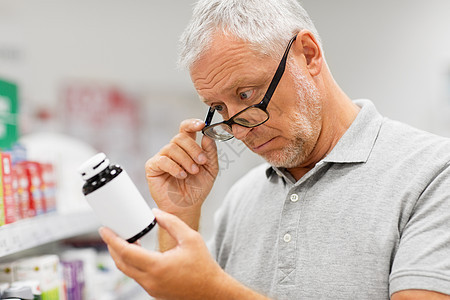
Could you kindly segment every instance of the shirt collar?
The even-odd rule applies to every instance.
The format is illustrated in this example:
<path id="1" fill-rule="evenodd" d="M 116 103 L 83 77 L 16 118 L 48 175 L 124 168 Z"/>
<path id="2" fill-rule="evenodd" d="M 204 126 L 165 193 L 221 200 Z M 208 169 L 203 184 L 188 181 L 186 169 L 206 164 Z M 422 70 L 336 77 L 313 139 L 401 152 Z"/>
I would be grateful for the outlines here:
<path id="1" fill-rule="evenodd" d="M 373 103 L 369 100 L 364 99 L 360 99 L 353 102 L 361 108 L 361 109 L 351 125 L 328 155 L 322 160 L 323 162 L 342 163 L 365 163 L 368 159 L 373 148 L 383 121 L 383 118 L 376 109 Z M 267 177 L 269 177 L 275 172 L 280 176 L 285 176 L 289 173 L 282 168 L 278 168 L 269 166 L 266 172 Z"/>

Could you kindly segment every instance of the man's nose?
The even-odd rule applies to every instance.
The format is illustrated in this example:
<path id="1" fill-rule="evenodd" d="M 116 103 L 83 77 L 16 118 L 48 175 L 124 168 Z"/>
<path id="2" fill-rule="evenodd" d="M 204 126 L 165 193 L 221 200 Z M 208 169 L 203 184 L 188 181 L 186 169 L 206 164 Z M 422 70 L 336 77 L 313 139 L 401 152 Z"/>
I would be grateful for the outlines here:
<path id="1" fill-rule="evenodd" d="M 244 139 L 248 133 L 252 128 L 248 128 L 241 126 L 237 124 L 233 124 L 232 127 L 232 132 L 235 138 L 239 139 L 240 140 Z"/>

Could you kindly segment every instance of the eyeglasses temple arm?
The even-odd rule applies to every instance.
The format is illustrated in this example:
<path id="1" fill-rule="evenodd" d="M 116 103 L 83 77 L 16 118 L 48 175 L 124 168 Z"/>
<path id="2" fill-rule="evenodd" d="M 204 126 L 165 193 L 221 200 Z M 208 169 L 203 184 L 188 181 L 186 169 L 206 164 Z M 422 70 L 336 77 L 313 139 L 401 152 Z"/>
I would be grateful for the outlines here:
<path id="1" fill-rule="evenodd" d="M 205 127 L 210 125 L 211 122 L 215 111 L 216 110 L 212 107 L 210 107 L 207 114 L 205 121 Z"/>
<path id="2" fill-rule="evenodd" d="M 264 97 L 261 108 L 265 109 L 267 107 L 268 103 L 272 96 L 275 91 L 276 88 L 284 73 L 288 55 L 290 49 L 293 43 L 296 39 L 297 35 L 295 35 L 289 42 L 289 43 L 282 58 L 274 76 Z"/>

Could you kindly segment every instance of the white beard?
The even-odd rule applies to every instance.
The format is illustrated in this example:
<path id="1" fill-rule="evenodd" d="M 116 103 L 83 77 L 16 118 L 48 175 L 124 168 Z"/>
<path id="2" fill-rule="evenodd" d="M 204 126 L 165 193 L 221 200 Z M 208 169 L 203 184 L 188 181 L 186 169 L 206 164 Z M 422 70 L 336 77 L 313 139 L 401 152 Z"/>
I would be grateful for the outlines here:
<path id="1" fill-rule="evenodd" d="M 285 112 L 290 123 L 289 136 L 293 137 L 283 149 L 263 155 L 263 158 L 273 166 L 276 167 L 293 168 L 302 164 L 310 154 L 315 147 L 321 128 L 321 109 L 319 92 L 315 85 L 310 81 L 306 77 L 295 63 L 290 63 L 289 68 L 295 80 L 297 95 L 297 111 Z"/>

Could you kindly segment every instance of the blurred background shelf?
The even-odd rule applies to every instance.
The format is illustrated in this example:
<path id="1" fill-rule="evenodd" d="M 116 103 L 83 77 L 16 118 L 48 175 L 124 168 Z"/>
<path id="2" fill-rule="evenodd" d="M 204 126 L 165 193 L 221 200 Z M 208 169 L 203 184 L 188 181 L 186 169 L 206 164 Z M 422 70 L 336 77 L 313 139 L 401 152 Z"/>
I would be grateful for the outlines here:
<path id="1" fill-rule="evenodd" d="M 67 214 L 63 214 L 53 213 L 42 215 L 27 219 L 21 220 L 11 224 L 5 225 L 0 227 L 0 262 L 2 257 L 22 251 L 60 240 L 85 234 L 95 232 L 100 225 L 94 214 L 89 211 L 85 211 Z"/>

